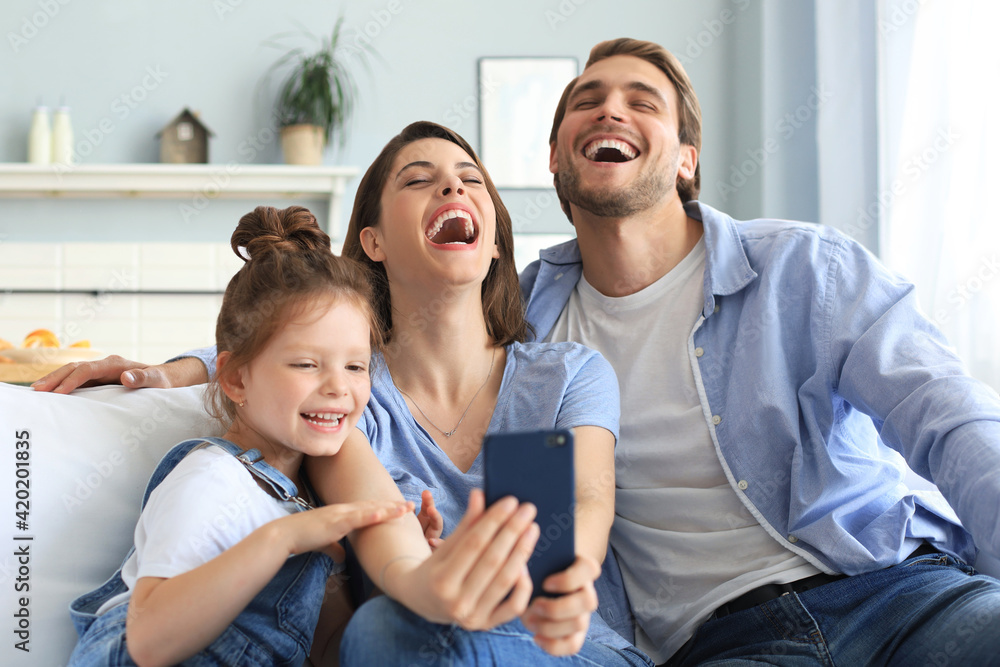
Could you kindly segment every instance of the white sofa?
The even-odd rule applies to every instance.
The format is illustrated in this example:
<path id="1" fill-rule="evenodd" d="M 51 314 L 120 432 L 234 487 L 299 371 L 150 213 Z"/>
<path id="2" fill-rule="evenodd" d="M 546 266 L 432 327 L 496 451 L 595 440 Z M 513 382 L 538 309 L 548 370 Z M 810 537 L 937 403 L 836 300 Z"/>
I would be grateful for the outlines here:
<path id="1" fill-rule="evenodd" d="M 147 478 L 162 454 L 179 441 L 197 435 L 221 435 L 220 425 L 209 418 L 203 406 L 203 386 L 182 389 L 129 391 L 119 387 L 85 389 L 68 396 L 38 393 L 27 388 L 0 383 L 0 453 L 0 510 L 0 617 L 7 620 L 0 630 L 7 639 L 0 645 L 0 664 L 10 667 L 65 664 L 77 638 L 66 609 L 73 598 L 97 586 L 113 573 L 128 550 Z M 1000 562 L 982 557 L 978 566 L 997 577 Z M 15 633 L 24 619 L 28 653 L 15 647 L 23 639 Z M 27 511 L 17 507 L 19 478 L 22 500 L 28 503 Z M 27 548 L 29 554 L 23 564 L 14 552 Z M 28 526 L 23 531 L 17 527 L 22 519 Z M 27 608 L 27 617 L 15 616 Z"/>
<path id="2" fill-rule="evenodd" d="M 0 523 L 0 616 L 5 620 L 0 629 L 5 639 L 0 646 L 0 664 L 7 666 L 65 665 L 77 638 L 67 610 L 71 599 L 97 586 L 114 573 L 130 546 L 146 480 L 163 453 L 186 437 L 221 434 L 224 430 L 208 416 L 203 406 L 203 387 L 130 391 L 117 387 L 82 389 L 69 396 L 37 393 L 28 388 L 0 383 L 0 496 L 6 516 Z M 27 652 L 16 647 L 27 638 Z M 23 519 L 28 528 L 18 527 Z"/>

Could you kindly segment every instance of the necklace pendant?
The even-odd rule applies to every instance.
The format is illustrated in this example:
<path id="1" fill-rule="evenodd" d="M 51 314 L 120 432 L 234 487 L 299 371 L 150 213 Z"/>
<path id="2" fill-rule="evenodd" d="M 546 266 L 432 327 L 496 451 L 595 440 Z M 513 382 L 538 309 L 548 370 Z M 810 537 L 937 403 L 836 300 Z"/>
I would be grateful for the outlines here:
<path id="1" fill-rule="evenodd" d="M 494 347 L 490 366 L 486 378 L 483 383 L 475 393 L 453 429 L 449 431 L 444 431 L 432 421 L 409 394 L 397 387 L 397 390 L 403 395 L 410 399 L 410 400 L 425 420 L 445 437 L 449 438 L 455 434 L 465 418 L 479 394 L 488 382 L 491 376 L 494 365 L 496 353 L 496 347 Z"/>

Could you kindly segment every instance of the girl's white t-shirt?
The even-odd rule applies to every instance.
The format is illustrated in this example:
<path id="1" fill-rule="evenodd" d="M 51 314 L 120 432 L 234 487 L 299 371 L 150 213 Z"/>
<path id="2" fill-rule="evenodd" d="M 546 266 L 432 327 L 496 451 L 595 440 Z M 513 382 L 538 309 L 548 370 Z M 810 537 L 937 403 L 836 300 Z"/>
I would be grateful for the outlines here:
<path id="1" fill-rule="evenodd" d="M 128 600 L 137 580 L 142 577 L 170 578 L 189 571 L 211 560 L 236 544 L 260 526 L 296 511 L 294 504 L 281 501 L 264 491 L 242 464 L 232 455 L 217 447 L 204 447 L 193 451 L 183 458 L 153 491 L 137 522 L 134 537 L 135 550 L 123 564 L 121 576 L 129 590 L 105 602 L 98 611 L 99 615 Z"/>

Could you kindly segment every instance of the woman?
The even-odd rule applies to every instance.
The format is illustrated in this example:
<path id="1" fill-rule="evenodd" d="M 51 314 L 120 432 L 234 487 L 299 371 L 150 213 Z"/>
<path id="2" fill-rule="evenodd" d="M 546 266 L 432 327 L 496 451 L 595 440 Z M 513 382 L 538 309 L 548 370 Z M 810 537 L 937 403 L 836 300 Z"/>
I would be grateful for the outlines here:
<path id="1" fill-rule="evenodd" d="M 482 164 L 463 138 L 441 126 L 423 122 L 410 125 L 388 143 L 361 180 L 343 254 L 370 265 L 377 311 L 381 314 L 388 343 L 385 372 L 373 376 L 373 395 L 362 429 L 407 499 L 419 499 L 421 488 L 435 488 L 435 502 L 447 526 L 454 525 L 465 510 L 462 500 L 482 482 L 481 444 L 484 433 L 558 427 L 573 428 L 576 442 L 577 508 L 576 512 L 577 560 L 567 571 L 545 582 L 550 591 L 564 594 L 558 598 L 536 598 L 522 618 L 538 644 L 554 655 L 574 654 L 584 642 L 596 597 L 593 586 L 605 554 L 613 512 L 613 455 L 617 418 L 617 389 L 612 370 L 598 354 L 574 344 L 523 344 L 527 331 L 514 264 L 510 218 Z M 394 661 L 414 650 L 426 649 L 436 630 L 383 598 L 364 605 L 349 624 L 342 651 L 346 659 L 385 649 L 382 659 Z M 509 636 L 525 632 L 518 622 L 466 641 L 498 644 L 498 652 L 517 645 Z M 603 664 L 628 661 L 605 647 L 590 645 L 581 653 Z M 591 636 L 615 645 L 616 637 L 596 615 Z M 313 477 L 331 478 L 317 473 L 328 464 L 317 459 Z M 542 657 L 529 649 L 523 661 Z"/>
<path id="2" fill-rule="evenodd" d="M 428 559 L 439 594 L 452 614 L 451 622 L 472 633 L 427 622 L 384 596 L 363 604 L 350 623 L 342 647 L 343 664 L 398 664 L 407 659 L 447 652 L 459 663 L 485 651 L 509 663 L 545 660 L 547 655 L 530 644 L 530 638 L 551 655 L 573 655 L 583 664 L 651 664 L 594 614 L 597 603 L 594 582 L 599 575 L 613 515 L 613 451 L 618 418 L 617 385 L 609 365 L 596 353 L 574 344 L 523 344 L 526 331 L 513 257 L 511 220 L 478 157 L 461 137 L 440 125 L 414 122 L 388 143 L 365 175 L 358 190 L 344 254 L 369 264 L 388 343 L 384 370 L 373 375 L 372 398 L 360 429 L 348 439 L 367 439 L 407 499 L 419 499 L 423 489 L 434 488 L 433 501 L 442 516 L 447 539 Z M 577 506 L 576 510 L 577 560 L 569 569 L 546 580 L 545 588 L 560 597 L 528 599 L 523 548 L 538 536 L 524 520 L 524 508 L 493 506 L 484 512 L 481 492 L 469 490 L 482 486 L 481 441 L 485 433 L 555 427 L 573 428 L 576 441 Z M 118 358 L 63 371 L 42 380 L 36 388 L 66 391 L 89 379 L 135 381 L 126 375 L 142 366 Z M 325 502 L 338 502 L 356 483 L 319 458 L 312 461 L 310 474 Z M 171 384 L 205 380 L 189 360 L 152 369 Z M 392 588 L 392 578 L 417 566 L 403 558 L 389 563 L 381 573 L 380 587 Z M 434 518 L 426 494 L 421 515 Z"/>

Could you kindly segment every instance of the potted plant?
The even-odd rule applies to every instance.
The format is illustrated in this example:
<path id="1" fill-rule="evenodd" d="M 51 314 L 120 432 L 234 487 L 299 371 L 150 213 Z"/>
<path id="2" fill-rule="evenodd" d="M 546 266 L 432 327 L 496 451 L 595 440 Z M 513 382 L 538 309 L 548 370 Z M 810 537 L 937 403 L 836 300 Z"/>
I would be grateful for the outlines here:
<path id="1" fill-rule="evenodd" d="M 330 37 L 319 38 L 307 32 L 309 38 L 319 43 L 319 48 L 311 52 L 299 47 L 287 51 L 269 70 L 266 80 L 276 71 L 291 63 L 291 67 L 279 87 L 275 111 L 275 118 L 280 129 L 284 159 L 287 164 L 321 165 L 324 147 L 335 142 L 342 147 L 345 138 L 344 127 L 351 118 L 357 94 L 354 78 L 342 59 L 343 47 L 338 54 L 343 19 L 342 15 L 337 21 Z M 362 63 L 365 54 L 357 51 Z M 273 40 L 269 45 L 281 47 Z"/>

